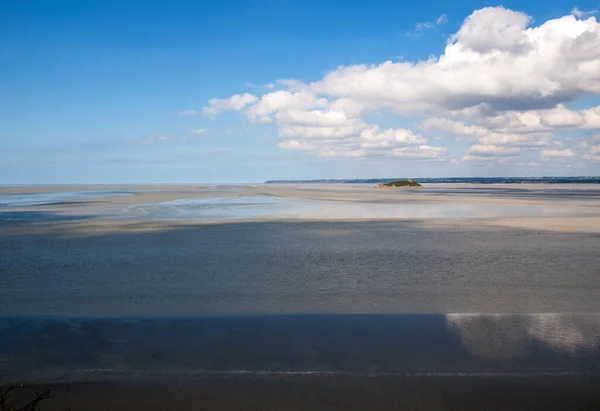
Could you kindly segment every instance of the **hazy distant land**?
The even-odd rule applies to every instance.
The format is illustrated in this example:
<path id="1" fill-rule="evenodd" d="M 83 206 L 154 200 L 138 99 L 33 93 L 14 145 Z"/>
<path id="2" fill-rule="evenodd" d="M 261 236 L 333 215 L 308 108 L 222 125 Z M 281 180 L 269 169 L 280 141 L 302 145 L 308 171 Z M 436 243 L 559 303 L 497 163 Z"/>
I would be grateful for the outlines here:
<path id="1" fill-rule="evenodd" d="M 463 183 L 486 184 L 517 184 L 534 183 L 557 184 L 600 184 L 600 176 L 574 176 L 572 177 L 462 177 L 412 178 L 421 183 Z M 355 184 L 366 183 L 370 184 L 385 183 L 396 180 L 407 180 L 407 178 L 370 178 L 368 179 L 315 179 L 311 180 L 307 179 L 303 180 L 269 180 L 264 183 L 269 184 L 304 184 L 327 183 Z"/>

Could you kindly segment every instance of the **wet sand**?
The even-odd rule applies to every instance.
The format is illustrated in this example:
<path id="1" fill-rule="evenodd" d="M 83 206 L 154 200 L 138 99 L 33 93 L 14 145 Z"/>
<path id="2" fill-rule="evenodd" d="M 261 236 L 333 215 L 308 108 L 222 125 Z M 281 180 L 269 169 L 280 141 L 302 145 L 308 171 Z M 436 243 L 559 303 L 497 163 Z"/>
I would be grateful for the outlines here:
<path id="1" fill-rule="evenodd" d="M 165 227 L 148 231 L 82 232 L 25 233 L 0 236 L 0 265 L 4 286 L 0 290 L 0 314 L 98 315 L 178 315 L 288 313 L 326 313 L 569 312 L 600 312 L 599 235 L 591 233 L 566 233 L 505 228 L 432 226 L 416 221 L 314 222 L 254 222 Z"/>
<path id="2" fill-rule="evenodd" d="M 0 224 L 0 385 L 22 382 L 52 388 L 53 396 L 44 409 L 343 409 L 599 409 L 600 325 L 596 313 L 600 313 L 600 189 L 588 186 L 434 186 L 420 190 L 378 190 L 369 186 L 328 185 L 324 186 L 117 186 L 1 187 Z M 315 203 L 348 213 L 379 208 L 387 218 L 344 218 L 344 213 L 314 215 Z M 289 218 L 287 206 L 309 203 L 311 214 Z M 243 212 L 266 207 L 273 216 L 243 219 Z M 394 218 L 389 209 L 405 207 L 411 218 Z M 206 211 L 224 213 L 231 218 L 204 218 Z M 28 206 L 11 203 L 6 197 L 15 194 Z M 419 207 L 434 213 L 426 218 L 413 213 Z M 103 189 L 128 195 L 97 196 Z M 52 193 L 78 192 L 56 200 Z M 277 198 L 275 207 L 263 198 Z M 27 194 L 48 193 L 36 199 Z M 155 208 L 167 201 L 167 210 Z M 204 199 L 190 205 L 187 199 Z"/>
<path id="3" fill-rule="evenodd" d="M 600 406 L 600 317 L 596 315 L 384 315 L 254 316 L 187 318 L 47 318 L 16 317 L 0 319 L 0 382 L 26 382 L 19 395 L 31 394 L 32 390 L 51 389 L 53 398 L 44 403 L 45 410 L 155 409 L 312 410 L 383 409 L 593 409 Z"/>
<path id="4" fill-rule="evenodd" d="M 600 233 L 600 188 L 593 185 L 557 185 L 531 184 L 515 185 L 433 184 L 417 190 L 395 189 L 377 189 L 369 185 L 324 184 L 320 185 L 191 185 L 135 186 L 0 186 L 4 204 L 0 209 L 0 234 L 42 232 L 76 232 L 82 234 L 160 230 L 178 226 L 217 224 L 225 222 L 272 221 L 361 221 L 418 220 L 429 225 L 472 228 L 484 226 L 518 228 L 559 232 L 577 232 Z M 67 200 L 45 200 L 23 206 L 17 202 L 10 204 L 10 196 L 26 201 L 28 195 L 35 198 L 35 194 L 63 196 L 79 192 Z"/>
<path id="5" fill-rule="evenodd" d="M 37 318 L 25 317 L 0 319 L 0 382 L 27 382 L 16 394 L 22 396 L 50 388 L 53 397 L 42 405 L 45 410 L 217 409 L 241 410 L 466 409 L 597 409 L 600 405 L 600 317 L 596 315 L 451 315 L 379 315 L 263 316 L 189 318 Z"/>
<path id="6" fill-rule="evenodd" d="M 35 389 L 51 389 L 52 398 L 42 404 L 44 410 L 52 411 L 77 410 L 188 410 L 192 409 L 209 410 L 251 410 L 296 411 L 313 410 L 317 411 L 334 410 L 500 410 L 596 410 L 600 408 L 599 378 L 549 377 L 525 378 L 503 377 L 466 377 L 462 378 L 440 377 L 409 378 L 405 377 L 311 377 L 243 377 L 229 378 L 209 377 L 183 384 L 87 383 L 28 387 L 28 393 Z"/>
<path id="7" fill-rule="evenodd" d="M 0 318 L 0 381 L 26 381 L 30 383 L 121 381 L 184 381 L 205 376 L 235 377 L 244 375 L 267 376 L 393 376 L 418 377 L 513 376 L 517 377 L 598 375 L 600 371 L 600 314 L 416 314 L 320 315 L 260 315 L 164 317 L 83 317 L 13 316 Z"/>

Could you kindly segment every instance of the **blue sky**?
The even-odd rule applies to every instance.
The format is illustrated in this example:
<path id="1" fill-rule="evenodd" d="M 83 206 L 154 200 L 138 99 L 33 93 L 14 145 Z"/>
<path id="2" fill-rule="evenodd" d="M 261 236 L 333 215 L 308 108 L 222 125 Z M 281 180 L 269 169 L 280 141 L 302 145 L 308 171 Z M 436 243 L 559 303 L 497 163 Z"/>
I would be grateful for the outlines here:
<path id="1" fill-rule="evenodd" d="M 600 175 L 600 138 L 594 108 L 600 105 L 600 79 L 592 72 L 600 57 L 593 47 L 600 34 L 592 12 L 600 7 L 599 2 L 507 2 L 487 13 L 472 13 L 499 3 L 485 2 L 312 1 L 280 0 L 199 2 L 195 1 L 2 1 L 0 7 L 0 183 L 95 183 L 258 182 L 268 179 L 379 177 L 385 176 Z M 568 77 L 528 67 L 555 67 L 557 61 L 539 62 L 520 49 L 522 38 L 510 36 L 561 18 L 564 35 L 544 40 L 553 44 L 575 44 L 564 56 L 572 65 L 559 71 L 588 70 Z M 461 45 L 461 60 L 470 49 L 481 62 L 471 63 L 469 84 L 463 84 L 450 72 L 449 83 L 439 84 L 433 73 L 438 72 L 434 62 L 406 67 L 400 66 L 443 56 L 448 41 Z M 510 54 L 530 78 L 547 79 L 539 85 L 543 95 L 535 94 L 533 86 L 488 68 L 490 52 Z M 524 128 L 510 118 L 541 117 L 542 123 Z M 585 25 L 587 34 L 574 43 L 571 28 Z M 252 102 L 235 108 L 231 96 L 252 96 Z M 485 18 L 506 23 L 489 30 Z M 497 81 L 491 93 L 477 91 Z M 274 102 L 266 109 L 270 92 Z M 574 21 L 563 19 L 576 13 Z"/>

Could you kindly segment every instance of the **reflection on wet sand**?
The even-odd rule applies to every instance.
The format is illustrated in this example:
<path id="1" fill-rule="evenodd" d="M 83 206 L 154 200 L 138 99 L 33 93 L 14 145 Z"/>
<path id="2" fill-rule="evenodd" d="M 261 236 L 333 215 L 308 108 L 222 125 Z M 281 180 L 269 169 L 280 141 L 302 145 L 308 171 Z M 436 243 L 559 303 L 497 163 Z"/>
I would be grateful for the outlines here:
<path id="1" fill-rule="evenodd" d="M 464 346 L 471 354 L 477 357 L 492 359 L 513 358 L 524 356 L 536 343 L 558 351 L 563 351 L 575 354 L 587 351 L 597 351 L 600 345 L 600 314 L 579 315 L 569 314 L 539 314 L 517 315 L 493 314 L 447 314 L 448 328 L 457 335 Z"/>
<path id="2" fill-rule="evenodd" d="M 23 207 L 47 205 L 56 205 L 74 200 L 94 199 L 125 196 L 130 196 L 134 195 L 134 191 L 116 190 L 75 191 L 41 192 L 36 191 L 21 193 L 3 193 L 0 189 L 0 207 Z"/>
<path id="3" fill-rule="evenodd" d="M 600 315 L 591 314 L 471 315 L 451 314 L 445 315 L 313 315 L 173 318 L 91 318 L 7 317 L 0 319 L 0 383 L 23 381 L 53 382 L 143 380 L 168 379 L 173 380 L 209 375 L 341 375 L 374 376 L 396 375 L 419 377 L 452 376 L 505 376 L 600 375 Z"/>

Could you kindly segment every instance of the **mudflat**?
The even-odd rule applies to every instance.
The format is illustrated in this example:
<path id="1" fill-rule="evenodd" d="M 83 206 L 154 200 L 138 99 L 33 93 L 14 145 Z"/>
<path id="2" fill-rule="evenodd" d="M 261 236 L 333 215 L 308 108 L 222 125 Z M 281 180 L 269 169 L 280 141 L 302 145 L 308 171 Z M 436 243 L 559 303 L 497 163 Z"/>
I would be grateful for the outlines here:
<path id="1" fill-rule="evenodd" d="M 596 185 L 560 184 L 479 185 L 475 184 L 431 184 L 417 190 L 398 188 L 379 190 L 370 185 L 358 184 L 341 184 L 297 185 L 274 184 L 270 185 L 189 185 L 135 186 L 0 186 L 0 234 L 49 231 L 89 233 L 98 231 L 113 232 L 141 229 L 149 230 L 182 225 L 186 226 L 211 223 L 254 221 L 332 221 L 417 220 L 427 224 L 470 227 L 495 226 L 566 232 L 600 232 L 600 188 Z"/>
<path id="2" fill-rule="evenodd" d="M 0 289 L 0 314 L 119 315 L 189 315 L 253 313 L 407 313 L 492 312 L 599 312 L 600 268 L 600 189 L 594 185 L 430 185 L 418 190 L 391 189 L 382 191 L 370 185 L 325 185 L 74 186 L 2 188 L 0 214 L 0 268 L 5 286 Z"/>
<path id="3" fill-rule="evenodd" d="M 314 409 L 409 408 L 512 409 L 593 408 L 598 406 L 597 384 L 600 341 L 600 271 L 600 189 L 591 185 L 432 185 L 410 190 L 341 185 L 55 186 L 1 187 L 0 202 L 0 384 L 24 383 L 26 387 L 51 387 L 54 397 L 44 409 L 113 409 L 179 409 L 201 404 L 213 409 Z"/>

